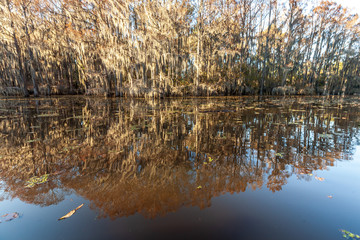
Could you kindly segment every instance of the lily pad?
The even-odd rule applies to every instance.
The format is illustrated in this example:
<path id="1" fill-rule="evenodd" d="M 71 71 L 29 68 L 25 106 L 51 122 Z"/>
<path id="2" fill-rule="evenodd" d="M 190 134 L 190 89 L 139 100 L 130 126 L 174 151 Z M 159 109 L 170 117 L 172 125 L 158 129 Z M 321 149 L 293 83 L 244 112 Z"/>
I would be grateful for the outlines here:
<path id="1" fill-rule="evenodd" d="M 39 177 L 33 177 L 29 179 L 26 183 L 26 188 L 31 188 L 38 184 L 40 184 L 44 183 L 48 181 L 49 174 L 45 174 Z"/>
<path id="2" fill-rule="evenodd" d="M 344 229 L 340 230 L 343 234 L 343 237 L 347 239 L 360 239 L 360 236 L 357 234 L 352 233 L 346 230 L 342 230 Z"/>

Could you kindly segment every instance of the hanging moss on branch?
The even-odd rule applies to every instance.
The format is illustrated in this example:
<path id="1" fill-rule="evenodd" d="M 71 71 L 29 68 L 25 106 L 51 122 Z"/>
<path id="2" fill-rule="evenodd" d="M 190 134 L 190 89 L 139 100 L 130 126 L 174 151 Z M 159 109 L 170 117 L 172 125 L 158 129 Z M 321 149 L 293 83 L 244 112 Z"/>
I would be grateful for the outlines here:
<path id="1" fill-rule="evenodd" d="M 298 95 L 360 94 L 360 49 L 360 24 L 358 16 L 335 2 L 321 1 L 316 4 L 301 0 L 288 0 L 284 2 L 258 0 L 250 1 L 188 0 L 172 1 L 146 0 L 139 3 L 134 0 L 119 1 L 115 0 L 101 1 L 97 0 L 81 1 L 44 1 L 0 0 L 0 96 L 29 96 L 71 94 L 157 98 L 172 96 L 208 96 L 253 94 Z"/>

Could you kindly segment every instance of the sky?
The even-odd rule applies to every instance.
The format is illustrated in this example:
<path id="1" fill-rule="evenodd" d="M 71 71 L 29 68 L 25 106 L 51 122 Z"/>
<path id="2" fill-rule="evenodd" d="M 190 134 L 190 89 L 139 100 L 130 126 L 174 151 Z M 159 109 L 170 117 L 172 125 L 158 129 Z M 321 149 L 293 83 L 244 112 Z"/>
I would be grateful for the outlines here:
<path id="1" fill-rule="evenodd" d="M 360 0 L 336 0 L 334 1 L 340 4 L 345 7 L 347 7 L 355 13 L 358 13 L 360 16 Z"/>

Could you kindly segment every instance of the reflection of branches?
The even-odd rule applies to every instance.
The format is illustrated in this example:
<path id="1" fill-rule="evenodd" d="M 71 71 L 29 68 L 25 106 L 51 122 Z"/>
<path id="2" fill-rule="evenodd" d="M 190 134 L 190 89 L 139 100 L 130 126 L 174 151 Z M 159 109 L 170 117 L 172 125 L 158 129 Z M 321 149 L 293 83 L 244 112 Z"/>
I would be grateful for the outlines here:
<path id="1" fill-rule="evenodd" d="M 288 177 L 289 179 L 290 174 L 285 171 L 280 171 L 280 170 L 275 168 L 274 170 L 273 168 L 271 175 L 268 176 L 267 187 L 273 192 L 279 191 L 283 188 L 281 187 L 286 184 L 287 180 Z"/>
<path id="2" fill-rule="evenodd" d="M 263 103 L 253 102 L 246 98 L 229 102 L 214 100 L 210 102 L 199 100 L 182 100 L 164 101 L 160 103 L 139 101 L 134 100 L 117 102 L 88 99 L 80 101 L 76 99 L 44 101 L 35 106 L 30 102 L 15 105 L 10 107 L 5 121 L 0 122 L 0 177 L 6 184 L 6 189 L 10 195 L 31 203 L 42 205 L 54 204 L 64 199 L 65 193 L 71 189 L 90 200 L 94 206 L 101 209 L 103 216 L 117 217 L 141 212 L 144 216 L 152 217 L 174 211 L 184 205 L 209 206 L 212 197 L 228 192 L 232 193 L 244 191 L 248 188 L 257 189 L 266 184 L 267 188 L 274 192 L 280 190 L 292 174 L 307 174 L 319 169 L 324 169 L 341 159 L 347 159 L 351 156 L 352 138 L 356 136 L 358 113 L 345 105 L 346 112 L 341 112 L 336 108 L 325 108 L 319 109 L 311 103 L 294 101 L 285 105 L 277 99 L 268 101 L 267 106 L 277 105 L 282 107 L 264 107 Z M 50 172 L 49 182 L 30 189 L 24 189 L 24 182 L 33 176 L 39 176 Z M 198 186 L 202 186 L 202 190 L 196 190 Z M 198 106 L 194 111 L 193 104 Z"/>

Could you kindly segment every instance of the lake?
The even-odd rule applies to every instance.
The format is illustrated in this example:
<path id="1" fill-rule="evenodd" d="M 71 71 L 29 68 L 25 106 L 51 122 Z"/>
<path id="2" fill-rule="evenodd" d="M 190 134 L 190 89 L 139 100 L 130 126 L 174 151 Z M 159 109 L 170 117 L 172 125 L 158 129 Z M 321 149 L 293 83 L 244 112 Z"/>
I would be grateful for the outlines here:
<path id="1" fill-rule="evenodd" d="M 48 98 L 0 98 L 0 239 L 87 239 L 314 239 L 344 239 L 342 229 L 360 235 L 360 97 L 337 98 L 307 97 L 247 97 L 168 99 L 153 101 L 141 99 L 111 99 L 65 96 Z M 67 214 L 83 204 L 77 211 Z"/>

